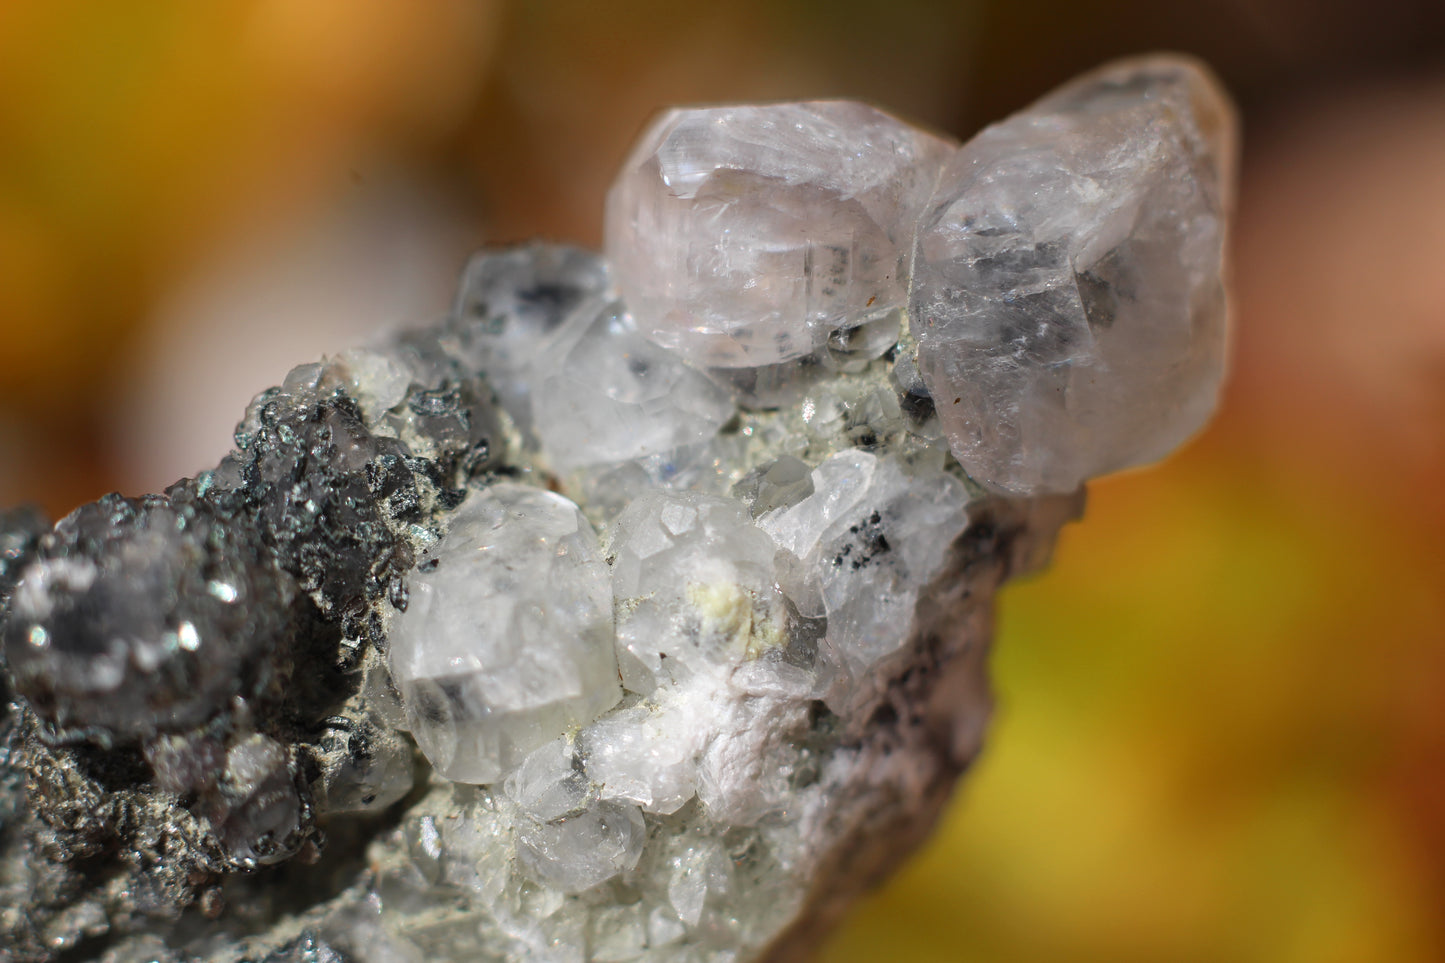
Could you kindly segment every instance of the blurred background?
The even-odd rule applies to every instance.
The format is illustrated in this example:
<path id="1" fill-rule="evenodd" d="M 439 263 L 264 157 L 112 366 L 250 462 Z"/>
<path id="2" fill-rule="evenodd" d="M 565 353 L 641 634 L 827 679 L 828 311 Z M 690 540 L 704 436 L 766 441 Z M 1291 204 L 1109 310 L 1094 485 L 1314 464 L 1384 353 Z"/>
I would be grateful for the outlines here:
<path id="1" fill-rule="evenodd" d="M 820 949 L 823 961 L 1421 961 L 1445 959 L 1445 148 L 1445 5 L 1436 0 L 1073 0 L 733 0 L 729 4 L 299 0 L 128 3 L 103 0 L 0 1 L 0 505 L 35 500 L 56 516 L 109 490 L 151 491 L 217 460 L 247 399 L 295 364 L 360 341 L 384 324 L 424 320 L 445 309 L 456 273 L 473 247 L 537 236 L 598 244 L 604 190 L 629 144 L 654 109 L 679 102 L 855 96 L 962 137 L 1106 57 L 1159 48 L 1190 50 L 1213 63 L 1237 96 L 1246 120 L 1242 192 L 1235 235 L 1235 361 L 1222 412 L 1207 432 L 1164 466 L 1095 484 L 1086 521 L 1066 531 L 1052 570 L 1004 595 L 995 663 L 999 708 L 990 743 L 934 842 Z"/>

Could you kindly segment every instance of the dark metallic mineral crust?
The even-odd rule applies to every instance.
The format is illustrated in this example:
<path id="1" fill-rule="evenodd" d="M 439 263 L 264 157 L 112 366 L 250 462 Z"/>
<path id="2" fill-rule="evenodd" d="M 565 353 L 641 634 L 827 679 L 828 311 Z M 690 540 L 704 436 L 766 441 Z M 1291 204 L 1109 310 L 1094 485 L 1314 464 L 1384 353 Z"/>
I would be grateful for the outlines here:
<path id="1" fill-rule="evenodd" d="M 0 515 L 0 601 L 5 669 L 0 684 L 0 961 L 47 961 L 137 930 L 188 926 L 224 911 L 226 879 L 300 856 L 315 861 L 326 841 L 317 821 L 328 813 L 373 822 L 412 787 L 413 751 L 405 737 L 373 718 L 362 689 L 382 650 L 382 609 L 407 604 L 403 575 L 438 531 L 436 513 L 458 504 L 466 479 L 489 471 L 497 432 L 488 389 L 437 347 L 435 337 L 406 335 L 389 348 L 412 362 L 401 399 L 382 415 L 383 434 L 369 430 L 337 364 L 303 366 L 254 401 L 236 432 L 237 447 L 215 471 L 178 483 L 162 495 L 128 498 L 113 494 L 78 509 L 50 530 L 38 513 L 20 509 Z M 299 937 L 265 959 L 334 961 L 346 958 L 311 937 Z M 369 705 L 391 699 L 383 678 Z"/>

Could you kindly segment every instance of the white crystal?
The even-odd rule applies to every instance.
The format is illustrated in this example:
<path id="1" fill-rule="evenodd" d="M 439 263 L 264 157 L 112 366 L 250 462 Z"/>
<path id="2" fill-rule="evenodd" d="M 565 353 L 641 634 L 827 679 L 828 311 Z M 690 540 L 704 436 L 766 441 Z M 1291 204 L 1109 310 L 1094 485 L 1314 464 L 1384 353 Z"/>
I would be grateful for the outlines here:
<path id="1" fill-rule="evenodd" d="M 747 509 L 735 499 L 701 493 L 654 490 L 641 495 L 618 516 L 612 541 L 614 591 L 618 606 L 617 631 L 618 657 L 625 687 L 646 695 L 663 684 L 675 684 L 709 668 L 743 661 L 779 644 L 784 628 L 782 606 L 773 582 L 773 542 L 753 524 Z"/>
<path id="2" fill-rule="evenodd" d="M 426 826 L 420 826 L 415 834 L 423 850 L 420 860 L 413 854 L 412 863 L 426 868 L 425 876 L 466 890 L 485 903 L 497 904 L 512 881 L 514 860 L 513 829 L 517 812 L 489 793 L 483 791 L 474 797 L 466 797 L 459 810 Z"/>
<path id="3" fill-rule="evenodd" d="M 650 813 L 673 814 L 696 794 L 698 759 L 711 736 L 711 727 L 700 723 L 717 712 L 716 688 L 701 683 L 664 699 L 659 706 L 640 705 L 611 712 L 584 729 L 577 739 L 586 756 L 586 775 L 597 784 L 603 797 L 632 802 Z"/>
<path id="4" fill-rule="evenodd" d="M 619 304 L 598 299 L 578 311 L 546 344 L 544 353 L 532 367 L 532 419 L 543 452 L 553 467 L 562 470 L 660 455 L 711 439 L 735 411 L 726 392 L 673 354 L 653 344 L 637 332 Z"/>
<path id="5" fill-rule="evenodd" d="M 607 574 L 591 526 L 572 503 L 558 495 L 509 482 L 471 493 L 432 556 L 411 579 L 410 606 L 393 621 L 390 656 L 392 675 L 405 703 L 409 728 L 432 765 L 448 780 L 475 783 L 491 783 L 535 749 L 574 725 L 584 724 L 614 704 L 620 696 L 612 638 L 611 596 Z"/>
<path id="6" fill-rule="evenodd" d="M 853 449 L 828 458 L 813 473 L 814 493 L 791 507 L 770 512 L 758 521 L 782 549 L 778 576 L 784 590 L 805 615 L 827 617 L 826 650 L 856 677 L 902 646 L 919 593 L 941 568 L 947 547 L 964 528 L 967 495 L 960 481 L 941 471 L 924 469 L 909 477 L 893 460 Z"/>
<path id="7" fill-rule="evenodd" d="M 817 102 L 667 111 L 650 127 L 626 162 L 607 199 L 605 247 L 623 296 L 644 334 L 699 366 L 758 367 L 802 357 L 823 346 L 832 333 L 893 316 L 894 332 L 906 298 L 905 269 L 915 223 L 950 144 L 868 106 L 852 102 Z"/>
<path id="8" fill-rule="evenodd" d="M 610 284 L 605 263 L 595 254 L 569 246 L 531 245 L 508 250 L 483 252 L 473 257 L 466 267 L 444 340 L 447 349 L 467 366 L 484 374 L 504 408 L 523 429 L 530 427 L 534 367 L 551 337 L 579 308 L 590 308 Z"/>
<path id="9" fill-rule="evenodd" d="M 682 922 L 695 927 L 700 921 L 709 893 L 725 894 L 732 884 L 726 858 L 716 843 L 710 840 L 703 840 L 675 859 L 667 890 L 672 908 Z"/>
<path id="10" fill-rule="evenodd" d="M 1231 111 L 1214 79 L 1195 63 L 1177 58 L 1155 58 L 1119 63 L 1079 79 L 971 140 L 950 160 L 918 234 L 910 312 L 922 372 L 957 457 L 973 478 L 996 490 L 1015 493 L 1070 491 L 1087 478 L 1161 458 L 1202 426 L 1214 407 L 1223 369 L 1226 306 L 1220 268 L 1234 162 Z"/>
<path id="11" fill-rule="evenodd" d="M 518 830 L 518 858 L 529 874 L 537 881 L 567 893 L 584 892 L 635 866 L 645 844 L 646 828 L 638 807 L 612 800 L 604 800 L 581 813 L 544 823 L 526 820 Z"/>
<path id="12" fill-rule="evenodd" d="M 411 382 L 411 373 L 393 356 L 380 350 L 357 348 L 342 353 L 338 360 L 346 376 L 348 388 L 358 403 L 368 426 L 375 426 L 387 412 L 403 401 Z"/>
<path id="13" fill-rule="evenodd" d="M 536 749 L 506 779 L 505 792 L 526 814 L 539 821 L 555 820 L 584 809 L 594 795 L 570 740 L 559 738 Z"/>

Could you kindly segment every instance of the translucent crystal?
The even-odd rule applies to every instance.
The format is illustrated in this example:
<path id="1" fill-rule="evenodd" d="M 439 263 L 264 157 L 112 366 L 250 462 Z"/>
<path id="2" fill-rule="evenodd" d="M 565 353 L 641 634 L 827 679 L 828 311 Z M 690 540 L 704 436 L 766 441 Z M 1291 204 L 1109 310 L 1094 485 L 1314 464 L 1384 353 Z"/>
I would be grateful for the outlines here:
<path id="1" fill-rule="evenodd" d="M 557 245 L 531 245 L 503 251 L 485 251 L 474 256 L 466 267 L 443 342 L 467 367 L 485 374 L 503 407 L 523 429 L 530 426 L 533 366 L 548 339 L 578 308 L 591 304 L 609 285 L 607 266 L 598 255 L 576 248 Z"/>
<path id="2" fill-rule="evenodd" d="M 568 893 L 583 892 L 636 865 L 645 841 L 646 827 L 637 807 L 614 801 L 602 801 L 578 814 L 547 822 L 526 821 L 518 832 L 518 859 L 534 879 Z"/>
<path id="3" fill-rule="evenodd" d="M 667 111 L 651 126 L 630 156 L 608 195 L 605 245 L 620 291 L 643 333 L 699 366 L 754 367 L 800 358 L 823 346 L 833 333 L 893 316 L 893 342 L 906 296 L 905 269 L 915 223 L 950 144 L 863 104 L 839 101 Z"/>
<path id="4" fill-rule="evenodd" d="M 532 368 L 532 417 L 542 450 L 553 467 L 564 470 L 590 465 L 621 462 L 665 453 L 712 438 L 735 410 L 726 392 L 674 355 L 641 337 L 619 303 L 598 301 L 579 310 L 547 344 L 544 359 Z"/>
<path id="5" fill-rule="evenodd" d="M 783 629 L 781 603 L 776 596 L 772 568 L 775 549 L 769 537 L 753 525 L 746 508 L 735 499 L 693 492 L 651 491 L 640 496 L 619 516 L 611 545 L 615 593 L 618 601 L 617 644 L 624 686 L 643 695 L 664 684 L 677 682 L 701 671 L 754 657 L 779 643 Z"/>
<path id="6" fill-rule="evenodd" d="M 856 676 L 902 646 L 919 593 L 941 567 L 947 547 L 964 528 L 967 495 L 960 481 L 941 471 L 922 470 L 910 478 L 893 460 L 858 451 L 846 451 L 830 457 L 813 472 L 813 494 L 790 507 L 766 514 L 758 521 L 782 549 L 778 576 L 782 587 L 803 614 L 827 617 L 826 648 Z"/>
<path id="7" fill-rule="evenodd" d="M 1059 526 L 1079 513 L 1083 477 L 1160 451 L 1199 417 L 1217 377 L 1219 231 L 1229 189 L 1227 108 L 1188 62 L 1154 60 L 1115 67 L 1063 90 L 959 150 L 859 104 L 821 103 L 671 112 L 649 134 L 612 191 L 607 240 L 617 269 L 578 249 L 538 244 L 475 257 L 448 319 L 292 372 L 249 407 L 222 466 L 156 497 L 101 499 L 46 531 L 43 520 L 0 512 L 0 817 L 0 944 L 40 963 L 88 954 L 121 961 L 719 963 L 800 958 L 843 907 L 917 842 L 979 747 L 990 709 L 985 671 L 995 589 L 1044 562 Z M 260 866 L 319 851 L 320 865 L 255 874 Z M 222 897 L 241 911 L 212 928 L 203 923 Z M 912 287 L 912 338 L 902 332 L 904 292 Z"/>
<path id="8" fill-rule="evenodd" d="M 332 720 L 331 733 L 322 742 L 322 780 L 320 785 L 323 809 L 328 812 L 376 812 L 384 810 L 407 794 L 413 786 L 414 768 L 412 748 L 403 735 L 377 720 L 365 719 L 357 721 L 337 718 Z"/>
<path id="9" fill-rule="evenodd" d="M 292 854 L 295 848 L 284 845 L 287 836 L 299 828 L 302 802 L 298 797 L 285 748 L 273 739 L 255 733 L 229 748 L 219 780 L 221 801 L 214 811 L 220 823 L 220 837 L 232 852 L 232 858 L 243 867 L 278 861 Z"/>
<path id="10" fill-rule="evenodd" d="M 681 692 L 668 694 L 657 706 L 640 705 L 610 713 L 586 728 L 579 736 L 579 744 L 585 752 L 587 777 L 596 783 L 604 797 L 631 802 L 652 813 L 673 814 L 697 793 L 698 760 L 710 737 L 710 728 L 697 723 L 716 714 L 718 691 L 712 686 L 696 683 Z"/>
<path id="11" fill-rule="evenodd" d="M 734 494 L 744 499 L 753 515 L 758 516 L 778 508 L 790 506 L 813 494 L 814 486 L 810 470 L 805 462 L 791 455 L 784 455 L 776 460 L 749 473 L 734 488 Z"/>
<path id="12" fill-rule="evenodd" d="M 918 233 L 910 311 L 920 366 L 955 454 L 973 478 L 997 490 L 1018 493 L 1071 490 L 1090 477 L 1160 458 L 1201 427 L 1213 409 L 1223 370 L 1225 303 L 1221 266 L 1234 149 L 1231 111 L 1214 79 L 1196 63 L 1176 58 L 1155 58 L 1119 63 L 1087 75 L 974 138 L 950 159 Z"/>
<path id="13" fill-rule="evenodd" d="M 405 398 L 412 379 L 408 368 L 391 354 L 377 350 L 358 348 L 346 351 L 338 359 L 349 386 L 360 407 L 368 425 L 377 425 L 388 411 L 401 403 Z"/>
<path id="14" fill-rule="evenodd" d="M 529 816 L 543 822 L 558 819 L 585 809 L 593 794 L 586 775 L 569 739 L 559 738 L 534 750 L 506 780 L 505 793 Z"/>
<path id="15" fill-rule="evenodd" d="M 727 858 L 716 841 L 704 840 L 689 848 L 674 860 L 667 887 L 668 901 L 682 923 L 695 927 L 700 921 L 709 893 L 725 894 L 732 884 Z"/>
<path id="16" fill-rule="evenodd" d="M 412 580 L 409 606 L 394 621 L 390 652 L 392 675 L 405 703 L 409 728 L 434 767 L 448 779 L 474 783 L 491 783 L 535 748 L 556 737 L 570 725 L 584 724 L 615 703 L 620 695 L 613 647 L 610 586 L 591 526 L 572 503 L 558 495 L 510 482 L 472 493 L 454 517 L 447 535 Z"/>
<path id="17" fill-rule="evenodd" d="M 266 654 L 281 631 L 275 609 L 291 597 L 291 582 L 270 569 L 246 564 L 255 535 L 225 528 L 211 513 L 196 506 L 173 506 L 157 495 L 133 500 L 110 495 L 67 516 L 46 540 L 50 550 L 28 565 L 14 590 L 3 635 L 5 659 L 17 690 L 45 710 L 62 727 L 107 727 L 115 740 L 130 741 L 157 731 L 183 729 L 209 719 L 232 695 L 247 695 L 266 678 Z"/>

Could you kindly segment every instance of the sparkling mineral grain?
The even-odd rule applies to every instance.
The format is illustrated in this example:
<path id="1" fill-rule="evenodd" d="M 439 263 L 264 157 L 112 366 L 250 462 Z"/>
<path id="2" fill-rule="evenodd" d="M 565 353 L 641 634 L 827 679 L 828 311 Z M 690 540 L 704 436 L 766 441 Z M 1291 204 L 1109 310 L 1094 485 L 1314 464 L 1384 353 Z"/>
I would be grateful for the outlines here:
<path id="1" fill-rule="evenodd" d="M 1087 476 L 1162 455 L 1202 423 L 1218 383 L 1223 329 L 1220 248 L 1229 196 L 1230 110 L 1200 68 L 1157 58 L 1115 66 L 1077 82 L 959 148 L 862 105 L 833 102 L 668 112 L 645 136 L 608 199 L 608 255 L 537 244 L 475 257 L 448 318 L 295 370 L 249 406 L 223 463 L 154 497 L 107 496 L 47 529 L 34 512 L 0 512 L 0 963 L 446 963 L 773 963 L 802 957 L 853 899 L 922 841 L 981 742 L 990 707 L 985 670 L 994 593 L 1006 578 L 1043 565 L 1060 526 L 1079 512 Z"/>

